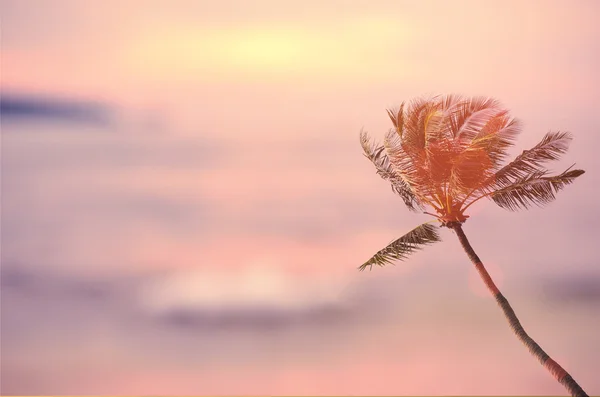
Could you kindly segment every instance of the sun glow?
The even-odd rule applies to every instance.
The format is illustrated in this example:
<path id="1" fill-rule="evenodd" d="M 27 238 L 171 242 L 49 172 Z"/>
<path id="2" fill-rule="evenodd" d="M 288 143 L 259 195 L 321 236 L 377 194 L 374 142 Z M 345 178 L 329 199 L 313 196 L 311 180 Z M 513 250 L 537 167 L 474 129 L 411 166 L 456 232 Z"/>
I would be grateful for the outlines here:
<path id="1" fill-rule="evenodd" d="M 296 69 L 311 67 L 324 67 L 332 63 L 332 54 L 335 50 L 333 43 L 321 42 L 316 37 L 298 32 L 256 32 L 238 40 L 232 40 L 228 47 L 227 56 L 230 62 L 236 66 L 261 69 L 280 70 L 292 71 Z M 320 59 L 319 54 L 330 54 Z"/>
<path id="2" fill-rule="evenodd" d="M 127 65 L 137 73 L 175 77 L 202 76 L 202 74 L 213 76 L 249 75 L 270 76 L 284 75 L 289 76 L 307 75 L 345 76 L 367 73 L 373 68 L 372 61 L 376 54 L 387 54 L 387 48 L 398 49 L 398 38 L 407 37 L 406 26 L 384 19 L 373 20 L 366 18 L 359 21 L 348 21 L 335 26 L 250 26 L 223 28 L 181 28 L 158 31 L 148 30 L 138 34 L 123 47 L 123 56 Z"/>
<path id="3" fill-rule="evenodd" d="M 331 40 L 320 40 L 318 36 L 305 32 L 280 29 L 240 30 L 228 32 L 209 32 L 197 31 L 173 32 L 137 42 L 129 52 L 130 61 L 136 69 L 145 70 L 149 69 L 163 73 L 229 73 L 233 72 L 252 73 L 290 73 L 308 71 L 330 70 L 340 66 L 342 62 L 347 61 L 350 55 L 336 49 L 335 43 Z"/>

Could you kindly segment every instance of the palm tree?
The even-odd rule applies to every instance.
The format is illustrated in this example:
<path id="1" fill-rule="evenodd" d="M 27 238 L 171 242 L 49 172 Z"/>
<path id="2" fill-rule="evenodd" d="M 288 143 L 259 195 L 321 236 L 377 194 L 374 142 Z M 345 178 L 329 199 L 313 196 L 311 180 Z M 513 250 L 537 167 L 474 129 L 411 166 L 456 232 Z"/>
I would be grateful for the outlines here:
<path id="1" fill-rule="evenodd" d="M 448 96 L 414 100 L 405 107 L 404 102 L 398 110 L 387 110 L 394 127 L 386 134 L 383 145 L 372 142 L 366 132 L 361 132 L 360 139 L 365 155 L 375 166 L 379 175 L 390 183 L 393 191 L 400 196 L 409 210 L 435 216 L 433 220 L 420 225 L 378 252 L 358 269 L 363 270 L 374 265 L 382 266 L 397 260 L 404 260 L 411 253 L 441 239 L 431 222 L 439 222 L 440 226 L 450 228 L 456 233 L 463 248 L 475 266 L 484 283 L 504 313 L 512 330 L 535 358 L 574 396 L 588 396 L 578 383 L 535 342 L 525 331 L 507 300 L 499 290 L 470 244 L 461 225 L 467 220 L 466 209 L 483 198 L 490 199 L 500 207 L 512 211 L 528 208 L 533 205 L 542 206 L 554 200 L 557 192 L 583 174 L 583 170 L 569 168 L 560 174 L 551 176 L 543 165 L 549 161 L 557 160 L 567 151 L 571 136 L 568 132 L 550 132 L 532 149 L 524 151 L 511 162 L 504 165 L 508 148 L 512 146 L 521 129 L 519 122 L 508 114 L 496 100 L 481 97 L 471 98 L 450 95 Z M 436 213 L 423 211 L 429 208 Z"/>

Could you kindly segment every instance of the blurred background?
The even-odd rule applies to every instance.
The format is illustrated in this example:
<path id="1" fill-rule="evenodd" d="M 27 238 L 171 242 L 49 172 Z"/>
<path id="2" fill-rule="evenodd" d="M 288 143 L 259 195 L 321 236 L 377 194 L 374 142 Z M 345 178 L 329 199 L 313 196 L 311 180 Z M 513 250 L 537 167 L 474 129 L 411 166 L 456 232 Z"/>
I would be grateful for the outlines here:
<path id="1" fill-rule="evenodd" d="M 385 109 L 417 96 L 451 93 L 497 97 L 525 126 L 514 155 L 536 144 L 548 130 L 570 130 L 575 138 L 566 157 L 552 169 L 561 171 L 572 163 L 588 171 L 546 208 L 511 214 L 483 201 L 474 208 L 464 230 L 529 332 L 591 395 L 600 393 L 598 355 L 600 351 L 600 269 L 597 256 L 599 136 L 600 71 L 600 1 L 327 1 L 72 0 L 1 0 L 1 394 L 386 395 L 533 394 L 556 395 L 566 393 L 514 337 L 494 300 L 488 296 L 453 232 L 441 229 L 443 241 L 395 266 L 360 273 L 355 269 L 379 249 L 429 218 L 409 212 L 363 156 L 357 137 L 362 127 L 380 141 L 390 125 Z"/>

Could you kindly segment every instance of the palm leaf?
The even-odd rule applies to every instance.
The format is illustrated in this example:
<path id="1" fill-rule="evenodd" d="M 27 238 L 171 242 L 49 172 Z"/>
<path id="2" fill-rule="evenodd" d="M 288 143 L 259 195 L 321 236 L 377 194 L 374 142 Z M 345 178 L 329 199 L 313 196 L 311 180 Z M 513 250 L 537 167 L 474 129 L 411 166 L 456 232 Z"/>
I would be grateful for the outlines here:
<path id="1" fill-rule="evenodd" d="M 493 192 L 489 196 L 498 206 L 511 211 L 515 211 L 521 209 L 526 209 L 534 205 L 541 207 L 549 203 L 555 199 L 555 194 L 584 173 L 584 170 L 571 170 L 571 167 L 559 175 L 547 177 L 545 171 L 537 171 L 519 180 L 513 184 Z"/>
<path id="2" fill-rule="evenodd" d="M 402 136 L 403 132 L 404 124 L 404 108 L 405 104 L 403 103 L 402 103 L 399 108 L 400 109 L 396 110 L 388 109 L 387 112 L 395 128 L 395 129 L 399 136 Z"/>
<path id="3" fill-rule="evenodd" d="M 403 132 L 401 137 L 404 145 L 408 150 L 418 152 L 425 148 L 426 140 L 426 130 L 425 132 L 426 120 L 428 115 L 434 105 L 432 102 L 418 97 L 409 103 L 406 113 L 406 117 L 404 117 Z"/>
<path id="4" fill-rule="evenodd" d="M 456 156 L 452 169 L 452 175 L 449 185 L 449 190 L 457 198 L 465 199 L 473 193 L 479 190 L 484 194 L 494 189 L 484 190 L 495 181 L 494 176 L 506 158 L 508 148 L 514 144 L 514 140 L 520 131 L 520 124 L 518 120 L 509 118 L 505 111 L 500 111 L 497 115 L 490 119 L 483 129 L 460 154 Z"/>
<path id="5" fill-rule="evenodd" d="M 447 139 L 454 139 L 463 122 L 462 111 L 464 104 L 465 99 L 461 96 L 457 95 L 449 95 L 442 98 L 442 108 L 446 110 L 446 115 L 447 127 L 449 134 Z"/>
<path id="6" fill-rule="evenodd" d="M 426 149 L 421 149 L 420 151 L 412 150 L 408 152 L 404 149 L 408 147 L 411 149 L 410 145 L 405 144 L 403 140 L 394 130 L 390 130 L 384 137 L 384 146 L 390 166 L 394 173 L 400 177 L 410 189 L 421 208 L 423 203 L 427 202 L 427 197 L 431 195 L 435 190 L 435 186 L 429 181 L 429 171 L 425 162 L 423 161 L 426 157 Z"/>
<path id="7" fill-rule="evenodd" d="M 448 185 L 448 190 L 451 195 L 458 200 L 465 198 L 471 192 L 479 188 L 482 180 L 489 178 L 494 173 L 491 169 L 493 164 L 488 151 L 484 148 L 473 147 L 463 151 L 454 158 L 454 164 L 452 165 Z"/>
<path id="8" fill-rule="evenodd" d="M 422 207 L 410 187 L 394 170 L 385 151 L 385 147 L 372 143 L 367 133 L 363 131 L 360 135 L 360 141 L 365 156 L 373 163 L 377 170 L 377 174 L 381 176 L 385 180 L 391 183 L 392 191 L 400 196 L 409 210 L 416 212 Z"/>
<path id="9" fill-rule="evenodd" d="M 541 141 L 532 148 L 524 151 L 511 162 L 496 172 L 494 176 L 493 186 L 497 187 L 505 187 L 514 183 L 515 181 L 524 179 L 533 174 L 543 171 L 542 164 L 548 161 L 554 161 L 559 159 L 561 155 L 567 151 L 572 137 L 570 133 L 566 132 L 548 132 Z"/>
<path id="10" fill-rule="evenodd" d="M 498 170 L 507 157 L 507 149 L 513 146 L 519 133 L 521 132 L 521 123 L 517 120 L 509 117 L 506 111 L 501 111 L 496 116 L 492 117 L 473 140 L 469 146 L 472 148 L 481 148 L 486 150 L 492 163 L 494 170 Z"/>
<path id="11" fill-rule="evenodd" d="M 499 102 L 491 98 L 476 97 L 464 100 L 455 108 L 455 117 L 457 130 L 453 130 L 453 137 L 469 142 L 475 137 L 493 116 L 497 115 L 501 108 Z"/>
<path id="12" fill-rule="evenodd" d="M 368 267 L 371 269 L 373 265 L 383 266 L 397 260 L 401 261 L 407 258 L 413 252 L 421 249 L 426 245 L 441 241 L 440 237 L 435 226 L 426 223 L 417 227 L 398 239 L 392 242 L 386 247 L 378 252 L 366 262 L 358 268 L 361 272 Z"/>

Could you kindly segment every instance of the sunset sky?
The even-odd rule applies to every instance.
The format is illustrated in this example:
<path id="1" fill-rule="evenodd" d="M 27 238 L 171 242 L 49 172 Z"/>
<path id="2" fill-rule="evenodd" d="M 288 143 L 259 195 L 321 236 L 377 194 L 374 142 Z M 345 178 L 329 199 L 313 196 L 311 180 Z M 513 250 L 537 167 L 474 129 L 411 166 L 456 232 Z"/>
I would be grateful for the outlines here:
<path id="1" fill-rule="evenodd" d="M 597 246 L 600 127 L 600 30 L 598 1 L 330 1 L 70 0 L 0 0 L 2 122 L 1 161 L 1 394 L 357 395 L 564 394 L 564 390 L 515 338 L 451 231 L 441 229 L 442 241 L 396 265 L 362 273 L 355 269 L 386 244 L 429 218 L 409 212 L 362 155 L 358 137 L 362 128 L 380 141 L 391 126 L 385 110 L 418 96 L 450 93 L 499 99 L 525 127 L 512 155 L 535 145 L 549 130 L 571 131 L 575 138 L 567 155 L 551 169 L 561 171 L 574 162 L 587 173 L 559 194 L 557 201 L 544 208 L 511 214 L 486 201 L 473 207 L 464 231 L 533 338 L 592 395 L 600 394 L 598 375 L 600 275 Z M 25 108 L 7 106 L 17 97 Z"/>

